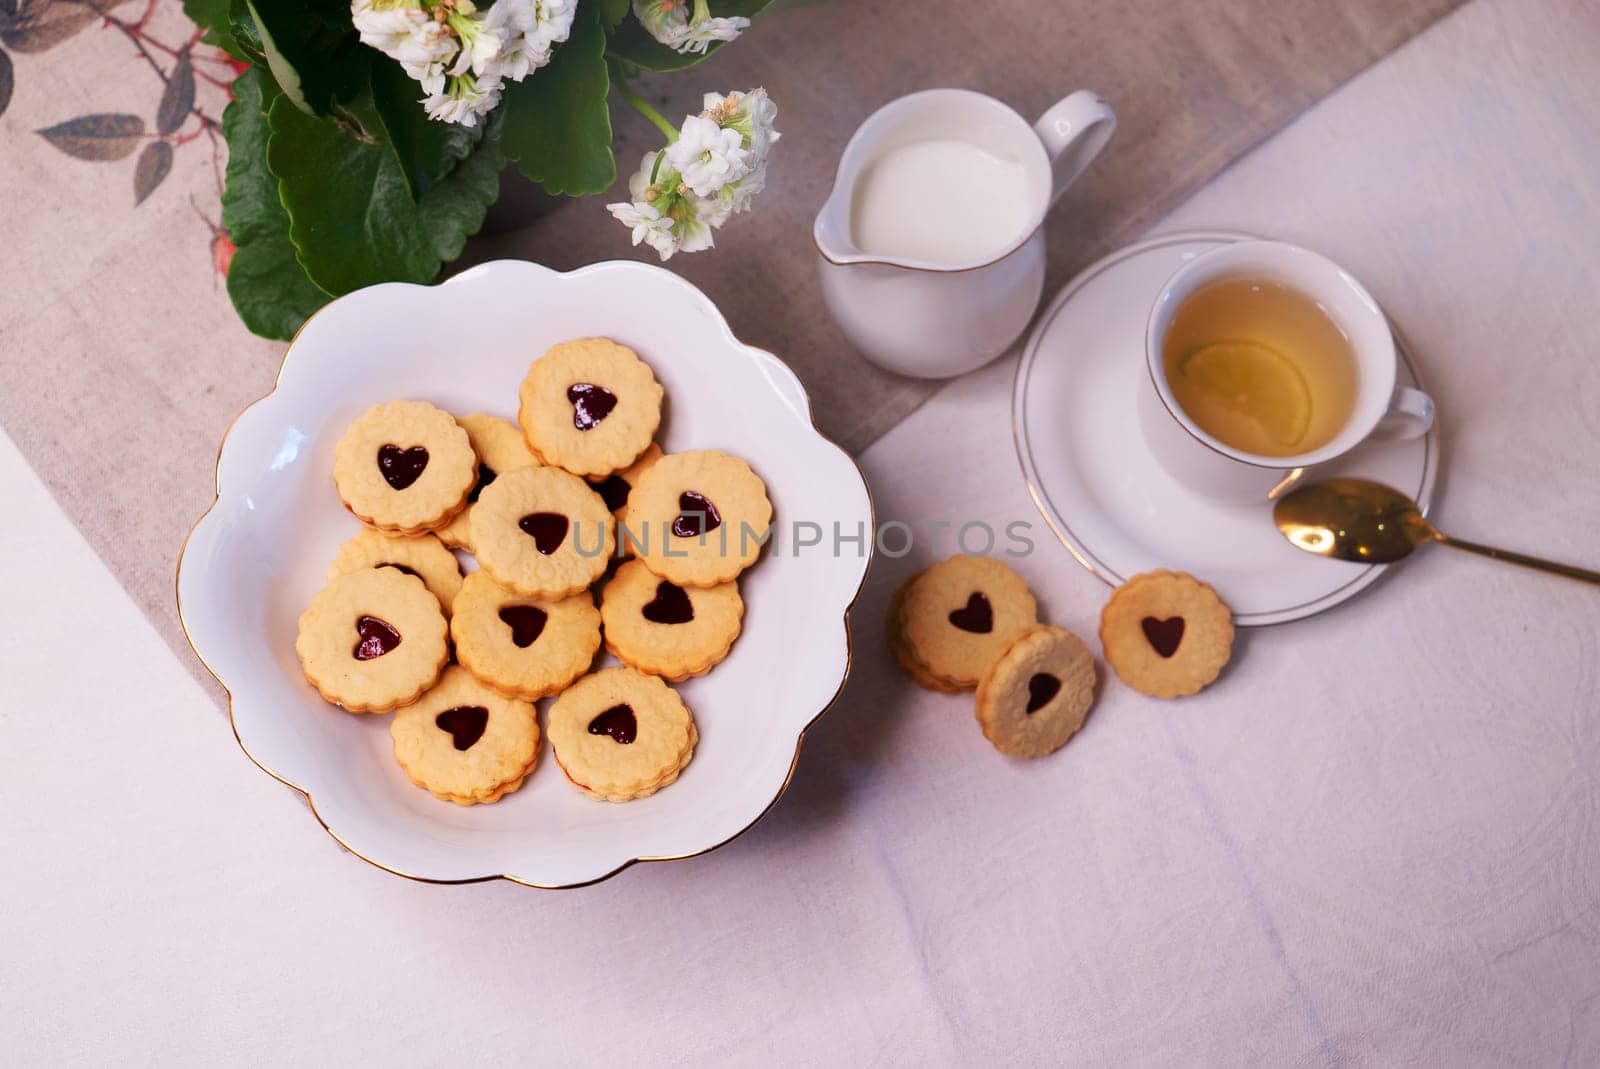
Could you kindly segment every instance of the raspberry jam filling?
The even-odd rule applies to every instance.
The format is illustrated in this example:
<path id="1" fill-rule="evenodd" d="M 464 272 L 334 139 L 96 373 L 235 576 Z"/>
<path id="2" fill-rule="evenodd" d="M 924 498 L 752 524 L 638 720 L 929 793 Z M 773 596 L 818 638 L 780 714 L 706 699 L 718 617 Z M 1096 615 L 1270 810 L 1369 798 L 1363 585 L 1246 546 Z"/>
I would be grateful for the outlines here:
<path id="1" fill-rule="evenodd" d="M 538 607 L 525 605 L 507 605 L 500 609 L 498 615 L 500 620 L 511 629 L 513 643 L 519 648 L 527 648 L 535 642 L 543 631 L 547 621 L 547 613 Z"/>
<path id="2" fill-rule="evenodd" d="M 487 465 L 480 463 L 478 469 L 478 478 L 474 487 L 468 494 L 468 503 L 476 503 L 482 491 L 496 479 L 497 473 Z"/>
<path id="3" fill-rule="evenodd" d="M 452 736 L 454 747 L 459 751 L 466 751 L 479 741 L 486 729 L 489 713 L 487 708 L 480 706 L 461 706 L 445 710 L 436 717 L 436 726 Z"/>
<path id="4" fill-rule="evenodd" d="M 519 521 L 518 526 L 534 539 L 537 552 L 547 556 L 555 553 L 562 543 L 569 529 L 569 521 L 563 513 L 539 512 L 523 516 Z"/>
<path id="5" fill-rule="evenodd" d="M 356 625 L 359 640 L 353 651 L 354 658 L 361 661 L 372 660 L 385 655 L 400 645 L 402 640 L 399 632 L 384 620 L 370 615 L 363 615 L 358 618 Z"/>
<path id="6" fill-rule="evenodd" d="M 405 448 L 392 444 L 385 444 L 379 448 L 377 455 L 378 468 L 386 481 L 395 491 L 402 491 L 414 484 L 427 466 L 429 458 L 427 448 L 420 446 Z"/>
<path id="7" fill-rule="evenodd" d="M 611 391 L 602 386 L 586 383 L 579 383 L 567 387 L 566 396 L 573 408 L 573 424 L 580 431 L 591 430 L 605 419 L 613 410 L 618 400 Z"/>
<path id="8" fill-rule="evenodd" d="M 612 475 L 597 483 L 590 483 L 601 496 L 609 510 L 614 512 L 626 504 L 631 492 L 631 485 L 619 475 Z"/>
<path id="9" fill-rule="evenodd" d="M 1061 683 L 1056 676 L 1046 673 L 1036 673 L 1029 680 L 1029 698 L 1024 712 L 1030 715 L 1045 705 L 1060 691 Z"/>
<path id="10" fill-rule="evenodd" d="M 1185 629 L 1185 621 L 1181 616 L 1162 619 L 1148 616 L 1141 619 L 1141 629 L 1152 648 L 1163 658 L 1170 658 L 1176 653 L 1181 643 Z"/>
<path id="11" fill-rule="evenodd" d="M 993 614 L 991 604 L 982 592 L 975 592 L 970 595 L 965 606 L 950 612 L 948 618 L 952 625 L 969 633 L 982 634 L 991 633 L 993 626 Z"/>
<path id="12" fill-rule="evenodd" d="M 720 527 L 722 522 L 719 512 L 709 499 L 694 491 L 686 491 L 680 495 L 679 503 L 680 513 L 674 520 L 671 526 L 672 533 L 677 537 L 684 538 L 696 537 Z"/>
<path id="13" fill-rule="evenodd" d="M 662 624 L 681 624 L 691 622 L 694 618 L 693 606 L 689 595 L 681 588 L 664 580 L 658 583 L 654 598 L 642 607 L 642 615 L 651 622 Z"/>
<path id="14" fill-rule="evenodd" d="M 637 725 L 634 711 L 627 703 L 612 706 L 592 719 L 588 726 L 588 733 L 595 735 L 605 735 L 610 737 L 617 743 L 623 745 L 631 744 L 636 739 Z"/>

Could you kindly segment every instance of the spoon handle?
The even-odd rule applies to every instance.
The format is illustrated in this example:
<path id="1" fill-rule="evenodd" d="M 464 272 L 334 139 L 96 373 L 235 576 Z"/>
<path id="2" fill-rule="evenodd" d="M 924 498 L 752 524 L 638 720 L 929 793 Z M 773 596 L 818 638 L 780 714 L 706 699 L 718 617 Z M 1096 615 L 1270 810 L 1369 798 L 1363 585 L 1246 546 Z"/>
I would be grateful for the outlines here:
<path id="1" fill-rule="evenodd" d="M 1446 545 L 1501 561 L 1512 563 L 1593 584 L 1600 585 L 1600 572 L 1551 561 L 1452 537 L 1441 533 L 1436 540 Z"/>

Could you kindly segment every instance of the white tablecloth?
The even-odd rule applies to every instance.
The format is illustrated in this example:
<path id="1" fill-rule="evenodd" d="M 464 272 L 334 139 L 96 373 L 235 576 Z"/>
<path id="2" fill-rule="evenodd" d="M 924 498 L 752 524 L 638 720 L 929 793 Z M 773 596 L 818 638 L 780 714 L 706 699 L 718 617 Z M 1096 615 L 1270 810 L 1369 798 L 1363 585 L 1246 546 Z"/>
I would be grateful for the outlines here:
<path id="1" fill-rule="evenodd" d="M 543 893 L 502 884 L 447 888 L 404 882 L 340 852 L 297 799 L 246 761 L 207 699 L 72 530 L 8 443 L 0 439 L 0 580 L 13 620 L 0 634 L 0 1047 L 9 1063 L 382 1062 L 935 1062 L 1600 1064 L 1600 592 L 1434 549 L 1347 607 L 1299 624 L 1243 634 L 1223 683 L 1182 704 L 1144 700 L 1112 681 L 1083 734 L 1052 759 L 1018 764 L 995 755 L 975 727 L 967 700 L 922 693 L 890 667 L 879 624 L 887 590 L 924 557 L 881 565 L 859 611 L 857 673 L 844 699 L 812 734 L 791 793 L 763 824 L 727 848 L 685 863 L 640 866 L 583 892 Z M 1448 530 L 1591 562 L 1600 559 L 1600 54 L 1600 13 L 1591 2 L 1475 1 L 1329 99 L 1213 183 L 1161 226 L 1258 230 L 1321 248 L 1364 278 L 1411 337 L 1443 415 L 1445 459 L 1436 516 Z M 864 455 L 882 518 L 1037 520 L 1014 467 L 1008 417 L 1009 362 L 954 384 Z M 1052 545 L 1020 564 L 1051 620 L 1092 636 L 1106 590 Z"/>

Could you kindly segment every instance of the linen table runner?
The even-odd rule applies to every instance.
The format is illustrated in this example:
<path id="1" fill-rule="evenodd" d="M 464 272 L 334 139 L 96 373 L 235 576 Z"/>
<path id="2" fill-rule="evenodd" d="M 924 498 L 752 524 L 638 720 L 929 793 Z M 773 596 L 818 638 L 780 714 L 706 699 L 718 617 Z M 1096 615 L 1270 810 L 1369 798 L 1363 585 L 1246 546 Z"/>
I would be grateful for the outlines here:
<path id="1" fill-rule="evenodd" d="M 232 246 L 219 224 L 219 184 L 225 153 L 217 128 L 234 68 L 201 44 L 175 0 L 0 0 L 0 230 L 7 253 L 0 288 L 0 421 L 101 556 L 176 649 L 186 651 L 173 600 L 174 565 L 183 535 L 211 500 L 217 443 L 235 412 L 270 389 L 285 347 L 250 336 L 235 319 L 222 284 Z M 770 184 L 753 211 L 719 232 L 717 251 L 676 257 L 670 265 L 717 300 L 741 338 L 785 357 L 808 385 L 821 429 L 853 451 L 863 448 L 917 406 L 934 387 L 879 372 L 853 352 L 826 315 L 817 283 L 809 223 L 829 190 L 835 161 L 852 131 L 874 108 L 902 93 L 937 86 L 970 87 L 1003 98 L 1030 119 L 1074 88 L 1098 89 L 1116 108 L 1121 124 L 1108 149 L 1050 217 L 1048 293 L 1088 260 L 1133 235 L 1254 142 L 1452 8 L 1459 0 L 1208 0 L 1202 2 L 1070 0 L 927 0 L 917 3 L 836 0 L 773 14 L 697 69 L 639 85 L 673 119 L 697 109 L 701 93 L 765 85 L 778 104 L 782 142 L 774 151 Z M 566 205 L 525 231 L 476 240 L 467 260 L 523 255 L 561 269 L 622 255 L 649 258 L 602 209 L 612 195 Z M 619 170 L 626 176 L 659 136 L 624 106 L 615 109 Z"/>

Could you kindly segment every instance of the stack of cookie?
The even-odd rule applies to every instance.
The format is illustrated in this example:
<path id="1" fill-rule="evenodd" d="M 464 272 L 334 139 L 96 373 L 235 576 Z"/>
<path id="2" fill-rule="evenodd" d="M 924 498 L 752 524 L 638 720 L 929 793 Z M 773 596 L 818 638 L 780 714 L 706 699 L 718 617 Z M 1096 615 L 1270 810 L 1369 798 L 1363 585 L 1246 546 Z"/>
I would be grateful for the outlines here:
<path id="1" fill-rule="evenodd" d="M 1082 641 L 1071 632 L 1038 624 L 1036 600 L 1023 581 L 1001 561 L 985 557 L 957 556 L 913 576 L 892 597 L 886 627 L 890 647 L 902 669 L 923 687 L 948 693 L 976 689 L 977 718 L 986 736 L 1000 752 L 1017 757 L 1042 757 L 1063 745 L 1082 725 L 1094 699 L 1094 659 Z M 1114 592 L 1101 615 L 1100 638 L 1105 656 L 1123 682 L 1144 694 L 1168 698 L 1194 694 L 1215 680 L 1230 658 L 1234 631 L 1230 611 L 1211 587 L 1184 573 L 1157 571 L 1133 577 Z"/>
<path id="2" fill-rule="evenodd" d="M 886 625 L 890 646 L 903 669 L 922 686 L 950 693 L 976 689 L 976 716 L 985 735 L 1000 752 L 1015 757 L 1040 757 L 1060 748 L 1081 727 L 1094 700 L 1095 670 L 1093 658 L 1081 640 L 1066 630 L 1038 623 L 1036 599 L 1021 578 L 1002 562 L 988 557 L 956 556 L 913 576 L 893 596 Z"/>
<path id="3" fill-rule="evenodd" d="M 773 515 L 764 484 L 743 461 L 713 450 L 665 455 L 655 441 L 664 393 L 648 366 L 629 349 L 606 339 L 583 339 L 558 345 L 533 363 L 522 385 L 517 423 L 483 413 L 457 418 L 423 401 L 396 401 L 374 407 L 353 423 L 336 446 L 334 482 L 347 509 L 367 526 L 341 547 L 319 592 L 300 620 L 296 649 L 307 678 L 327 700 L 351 712 L 399 711 L 390 724 L 396 757 L 411 779 L 440 798 L 464 805 L 495 801 L 518 788 L 537 762 L 541 736 L 534 701 L 559 694 L 548 713 L 548 733 L 556 761 L 574 786 L 593 797 L 619 802 L 644 797 L 673 782 L 692 757 L 698 736 L 691 711 L 667 683 L 703 674 L 726 657 L 741 629 L 743 608 L 736 577 L 758 557 Z M 624 666 L 590 673 L 602 639 Z M 464 577 L 453 549 L 475 554 L 479 568 Z M 591 588 L 607 577 L 597 610 Z"/>

